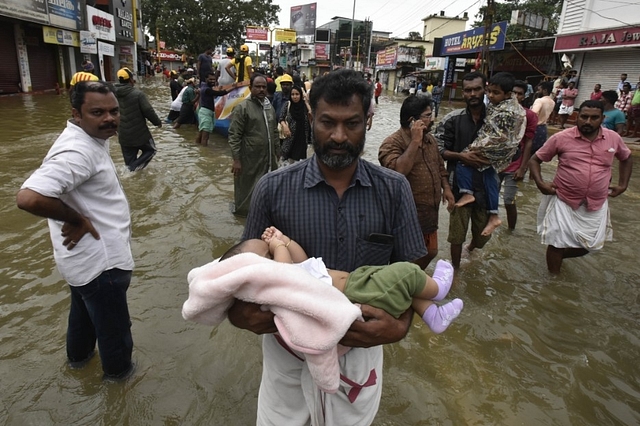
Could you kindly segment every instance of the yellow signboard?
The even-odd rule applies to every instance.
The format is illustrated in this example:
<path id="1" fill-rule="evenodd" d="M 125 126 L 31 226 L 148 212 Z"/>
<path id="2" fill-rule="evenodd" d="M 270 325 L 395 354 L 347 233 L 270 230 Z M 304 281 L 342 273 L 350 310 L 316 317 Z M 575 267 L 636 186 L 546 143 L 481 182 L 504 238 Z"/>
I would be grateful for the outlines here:
<path id="1" fill-rule="evenodd" d="M 80 38 L 78 32 L 71 31 L 45 26 L 43 26 L 43 38 L 45 43 L 73 46 L 76 47 L 80 47 Z"/>
<path id="2" fill-rule="evenodd" d="M 275 41 L 278 42 L 296 43 L 296 31 L 291 29 L 276 29 Z"/>

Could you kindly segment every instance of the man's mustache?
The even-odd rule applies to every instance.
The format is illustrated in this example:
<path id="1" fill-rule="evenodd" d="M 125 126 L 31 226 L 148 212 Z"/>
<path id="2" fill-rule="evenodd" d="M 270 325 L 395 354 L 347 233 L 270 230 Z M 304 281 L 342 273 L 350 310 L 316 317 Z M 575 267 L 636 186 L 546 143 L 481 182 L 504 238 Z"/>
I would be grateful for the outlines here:
<path id="1" fill-rule="evenodd" d="M 116 129 L 117 129 L 118 126 L 116 124 L 112 123 L 107 123 L 109 124 L 106 124 L 99 126 L 99 130 Z"/>

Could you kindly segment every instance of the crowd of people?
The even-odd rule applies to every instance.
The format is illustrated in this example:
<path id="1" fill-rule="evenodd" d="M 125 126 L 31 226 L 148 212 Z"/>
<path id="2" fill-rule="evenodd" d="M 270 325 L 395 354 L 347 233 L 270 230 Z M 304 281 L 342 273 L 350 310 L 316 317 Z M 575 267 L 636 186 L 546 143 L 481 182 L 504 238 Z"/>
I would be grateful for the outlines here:
<path id="1" fill-rule="evenodd" d="M 317 358 L 291 343 L 276 312 L 240 297 L 226 306 L 224 313 L 234 326 L 262 335 L 263 368 L 257 407 L 257 424 L 369 425 L 376 416 L 382 392 L 382 346 L 405 338 L 415 309 L 435 332 L 443 332 L 460 313 L 464 305 L 460 298 L 438 306 L 448 293 L 454 271 L 459 268 L 463 252 L 483 248 L 501 223 L 498 215 L 499 185 L 505 184 L 504 201 L 510 230 L 516 227 L 515 193 L 528 169 L 543 197 L 537 217 L 538 232 L 547 248 L 546 259 L 549 272 L 559 273 L 563 260 L 601 249 L 611 237 L 608 200 L 626 191 L 632 172 L 632 154 L 618 133 L 606 127 L 608 92 L 577 107 L 576 125 L 547 138 L 547 125 L 557 104 L 551 82 L 539 84 L 530 109 L 526 101 L 530 85 L 503 72 L 489 78 L 476 71 L 462 77 L 464 107 L 447 113 L 432 131 L 441 95 L 441 82 L 423 85 L 401 105 L 398 128 L 380 144 L 377 165 L 361 158 L 379 92 L 377 85 L 353 70 L 339 69 L 313 79 L 312 85 L 302 76 L 275 69 L 275 79 L 249 66 L 242 46 L 238 59 L 230 49 L 224 71 L 207 67 L 209 49 L 199 59 L 199 68 L 170 78 L 172 100 L 181 99 L 176 128 L 189 111 L 199 124 L 198 144 L 206 145 L 215 119 L 214 98 L 247 83 L 251 94 L 235 107 L 229 130 L 236 215 L 247 217 L 241 241 L 252 243 L 230 250 L 239 257 L 217 261 L 189 275 L 190 281 L 203 272 L 206 278 L 218 278 L 234 262 L 265 262 L 304 263 L 312 259 L 311 274 L 316 278 L 329 277 L 328 283 L 361 304 L 361 321 L 353 321 L 338 342 L 348 350 L 339 352 L 340 387 L 328 390 L 315 385 Z M 56 264 L 70 287 L 72 300 L 67 337 L 67 358 L 71 368 L 81 368 L 95 353 L 96 340 L 106 379 L 121 380 L 133 372 L 131 326 L 126 296 L 133 269 L 130 210 L 109 154 L 109 138 L 117 133 L 126 164 L 132 172 L 148 165 L 156 150 L 146 122 L 163 125 L 127 68 L 122 68 L 115 88 L 104 82 L 78 78 L 71 94 L 72 118 L 43 161 L 17 192 L 17 207 L 48 219 Z M 448 235 L 451 263 L 439 261 L 432 278 L 423 272 L 438 253 L 438 212 L 442 202 L 450 212 Z M 575 81 L 567 81 L 557 115 L 574 113 Z M 540 165 L 558 156 L 558 167 L 552 182 L 544 180 Z M 618 182 L 611 184 L 614 159 L 619 161 Z M 197 306 L 184 317 L 200 318 Z M 307 145 L 313 146 L 313 156 L 307 160 Z M 235 79 L 224 86 L 218 85 L 223 78 Z M 623 80 L 621 95 L 630 94 Z M 465 247 L 469 227 L 472 239 Z"/>

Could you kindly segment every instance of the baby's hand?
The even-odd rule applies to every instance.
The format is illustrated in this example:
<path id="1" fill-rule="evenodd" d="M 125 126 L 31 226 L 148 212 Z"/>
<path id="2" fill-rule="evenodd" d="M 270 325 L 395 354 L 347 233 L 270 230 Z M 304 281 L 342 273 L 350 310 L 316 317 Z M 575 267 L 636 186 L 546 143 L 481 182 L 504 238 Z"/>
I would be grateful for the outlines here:
<path id="1" fill-rule="evenodd" d="M 273 236 L 268 243 L 269 245 L 269 250 L 271 255 L 274 255 L 275 251 L 279 246 L 284 245 L 286 246 L 286 243 L 282 241 L 282 240 L 275 236 Z"/>

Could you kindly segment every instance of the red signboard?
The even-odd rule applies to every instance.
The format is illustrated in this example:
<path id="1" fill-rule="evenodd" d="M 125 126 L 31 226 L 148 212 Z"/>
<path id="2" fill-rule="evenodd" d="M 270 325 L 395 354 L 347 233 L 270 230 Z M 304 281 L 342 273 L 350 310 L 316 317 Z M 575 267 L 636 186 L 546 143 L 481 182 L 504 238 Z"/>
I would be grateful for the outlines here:
<path id="1" fill-rule="evenodd" d="M 159 60 L 164 61 L 182 62 L 182 55 L 176 52 L 170 51 L 159 51 L 157 56 Z"/>
<path id="2" fill-rule="evenodd" d="M 249 40 L 263 41 L 267 41 L 268 39 L 269 30 L 267 28 L 259 27 L 246 27 L 246 39 Z"/>
<path id="3" fill-rule="evenodd" d="M 327 60 L 329 59 L 328 44 L 315 44 L 315 59 L 318 60 Z"/>
<path id="4" fill-rule="evenodd" d="M 554 48 L 554 52 L 579 51 L 636 46 L 640 46 L 640 25 L 633 27 L 627 27 L 615 29 L 600 30 L 584 33 L 561 36 L 556 37 Z"/>

